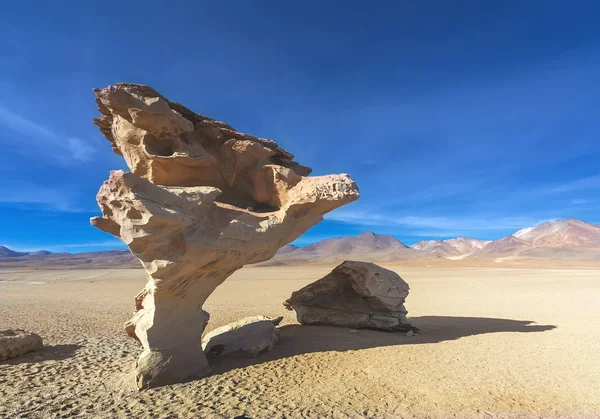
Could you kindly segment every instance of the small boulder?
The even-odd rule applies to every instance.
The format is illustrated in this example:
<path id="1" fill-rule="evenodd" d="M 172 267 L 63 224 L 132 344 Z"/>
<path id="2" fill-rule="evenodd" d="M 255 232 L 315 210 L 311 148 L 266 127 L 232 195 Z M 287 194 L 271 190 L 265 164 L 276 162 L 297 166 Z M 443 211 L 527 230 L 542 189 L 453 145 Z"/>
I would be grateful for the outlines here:
<path id="1" fill-rule="evenodd" d="M 38 350 L 43 347 L 43 342 L 41 337 L 37 334 L 18 329 L 7 329 L 9 330 L 0 331 L 0 361 L 2 361 L 13 358 L 19 357 L 29 352 Z"/>
<path id="2" fill-rule="evenodd" d="M 263 352 L 271 350 L 279 339 L 279 332 L 276 327 L 284 318 L 280 317 L 273 319 L 263 316 L 255 316 L 242 319 L 216 329 L 206 335 L 202 342 L 202 347 L 204 352 L 209 358 L 231 354 L 241 355 L 251 357 L 255 357 Z"/>
<path id="3" fill-rule="evenodd" d="M 345 261 L 325 277 L 294 292 L 290 298 L 283 303 L 288 310 L 295 310 L 299 322 L 303 324 L 330 325 L 358 329 L 363 328 L 390 331 L 419 332 L 418 328 L 407 323 L 404 303 L 409 291 L 409 285 L 397 274 L 372 263 L 349 261 Z"/>

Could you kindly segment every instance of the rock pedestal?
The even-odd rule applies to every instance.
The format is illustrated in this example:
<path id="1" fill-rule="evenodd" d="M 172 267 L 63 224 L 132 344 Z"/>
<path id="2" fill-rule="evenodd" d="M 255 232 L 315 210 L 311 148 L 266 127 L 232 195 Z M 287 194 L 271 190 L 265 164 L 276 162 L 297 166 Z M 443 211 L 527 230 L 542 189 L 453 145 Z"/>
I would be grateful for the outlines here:
<path id="1" fill-rule="evenodd" d="M 364 328 L 391 331 L 409 331 L 418 332 L 418 328 L 407 323 L 404 303 L 409 292 L 409 285 L 397 274 L 372 263 L 349 261 L 345 261 L 324 277 L 294 292 L 290 298 L 283 303 L 286 308 L 295 311 L 299 322 L 305 324 L 326 325 L 348 327 L 355 329 Z"/>
<path id="2" fill-rule="evenodd" d="M 113 171 L 98 193 L 97 200 L 103 216 L 91 218 L 92 225 L 121 239 L 140 260 L 148 275 L 148 283 L 135 299 L 136 313 L 126 325 L 126 332 L 144 347 L 136 366 L 136 378 L 139 389 L 179 382 L 189 377 L 207 374 L 208 365 L 199 340 L 210 316 L 202 308 L 204 302 L 217 286 L 242 266 L 270 259 L 279 248 L 292 241 L 321 220 L 325 213 L 358 199 L 358 187 L 347 174 L 309 177 L 310 169 L 293 161 L 293 156 L 272 141 L 241 133 L 226 124 L 195 113 L 177 103 L 170 101 L 148 86 L 132 84 L 119 84 L 95 90 L 101 117 L 94 120 L 117 154 L 123 156 L 131 172 Z"/>

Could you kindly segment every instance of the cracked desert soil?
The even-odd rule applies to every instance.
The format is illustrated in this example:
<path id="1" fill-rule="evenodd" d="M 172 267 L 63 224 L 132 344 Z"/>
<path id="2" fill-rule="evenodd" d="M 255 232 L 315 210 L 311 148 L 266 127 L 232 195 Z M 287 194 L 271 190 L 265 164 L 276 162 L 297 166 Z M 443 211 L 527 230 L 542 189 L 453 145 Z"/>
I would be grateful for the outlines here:
<path id="1" fill-rule="evenodd" d="M 276 349 L 253 360 L 232 358 L 214 361 L 212 376 L 141 393 L 133 388 L 129 371 L 140 350 L 136 343 L 125 336 L 122 326 L 133 310 L 133 298 L 145 283 L 143 270 L 45 271 L 0 272 L 0 329 L 21 328 L 38 333 L 44 338 L 45 350 L 0 363 L 0 417 L 15 418 L 78 417 L 108 418 L 119 417 L 233 417 L 244 414 L 251 418 L 349 417 L 398 418 L 513 418 L 600 418 L 600 270 L 554 269 L 388 267 L 397 271 L 412 287 L 407 304 L 411 321 L 423 330 L 417 336 L 362 330 L 355 334 L 347 329 L 297 325 L 293 315 L 280 304 L 295 290 L 329 273 L 331 267 L 248 267 L 236 273 L 212 294 L 204 308 L 212 314 L 207 331 L 250 315 L 286 316 L 281 326 L 281 339 Z"/>

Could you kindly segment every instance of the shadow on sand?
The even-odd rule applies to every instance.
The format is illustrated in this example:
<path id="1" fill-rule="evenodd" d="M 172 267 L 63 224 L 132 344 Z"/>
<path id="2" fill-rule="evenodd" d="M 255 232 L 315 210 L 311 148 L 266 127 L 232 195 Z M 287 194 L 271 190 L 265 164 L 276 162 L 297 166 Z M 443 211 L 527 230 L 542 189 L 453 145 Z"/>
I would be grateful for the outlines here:
<path id="1" fill-rule="evenodd" d="M 494 318 L 433 316 L 411 317 L 410 322 L 421 329 L 420 334 L 410 337 L 404 334 L 362 329 L 357 333 L 353 333 L 347 328 L 320 326 L 287 325 L 280 327 L 280 340 L 273 350 L 254 359 L 231 357 L 227 357 L 211 359 L 210 363 L 214 374 L 222 373 L 232 369 L 253 365 L 306 353 L 356 350 L 387 346 L 429 344 L 458 339 L 464 337 L 490 333 L 506 332 L 527 333 L 548 331 L 557 328 L 552 325 L 537 325 L 530 321 L 524 321 Z"/>
<path id="2" fill-rule="evenodd" d="M 73 344 L 60 344 L 58 345 L 46 345 L 40 350 L 28 353 L 20 357 L 2 361 L 0 365 L 13 365 L 25 363 L 34 363 L 52 360 L 63 360 L 72 357 L 78 349 L 82 347 L 81 345 Z"/>

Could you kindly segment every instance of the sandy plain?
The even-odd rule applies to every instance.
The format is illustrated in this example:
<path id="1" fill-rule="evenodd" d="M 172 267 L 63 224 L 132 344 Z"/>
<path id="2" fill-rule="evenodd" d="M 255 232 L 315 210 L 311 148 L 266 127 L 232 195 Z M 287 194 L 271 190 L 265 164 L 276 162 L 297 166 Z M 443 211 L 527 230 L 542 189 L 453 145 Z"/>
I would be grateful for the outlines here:
<path id="1" fill-rule="evenodd" d="M 0 271 L 0 329 L 21 328 L 36 332 L 44 338 L 45 350 L 0 363 L 0 417 L 21 418 L 72 417 L 208 417 L 291 418 L 301 417 L 478 418 L 600 418 L 600 269 L 539 269 L 476 267 L 393 267 L 412 287 L 406 304 L 412 322 L 423 330 L 416 336 L 364 330 L 353 333 L 349 329 L 298 325 L 292 312 L 286 311 L 281 303 L 293 291 L 329 273 L 331 267 L 247 267 L 233 275 L 209 299 L 205 307 L 212 315 L 207 331 L 243 317 L 254 315 L 285 316 L 280 329 L 282 338 L 274 350 L 255 359 L 224 358 L 214 362 L 212 376 L 144 392 L 135 391 L 129 372 L 140 350 L 136 343 L 126 337 L 121 325 L 132 313 L 133 298 L 145 282 L 143 270 L 108 269 L 100 270 Z"/>

